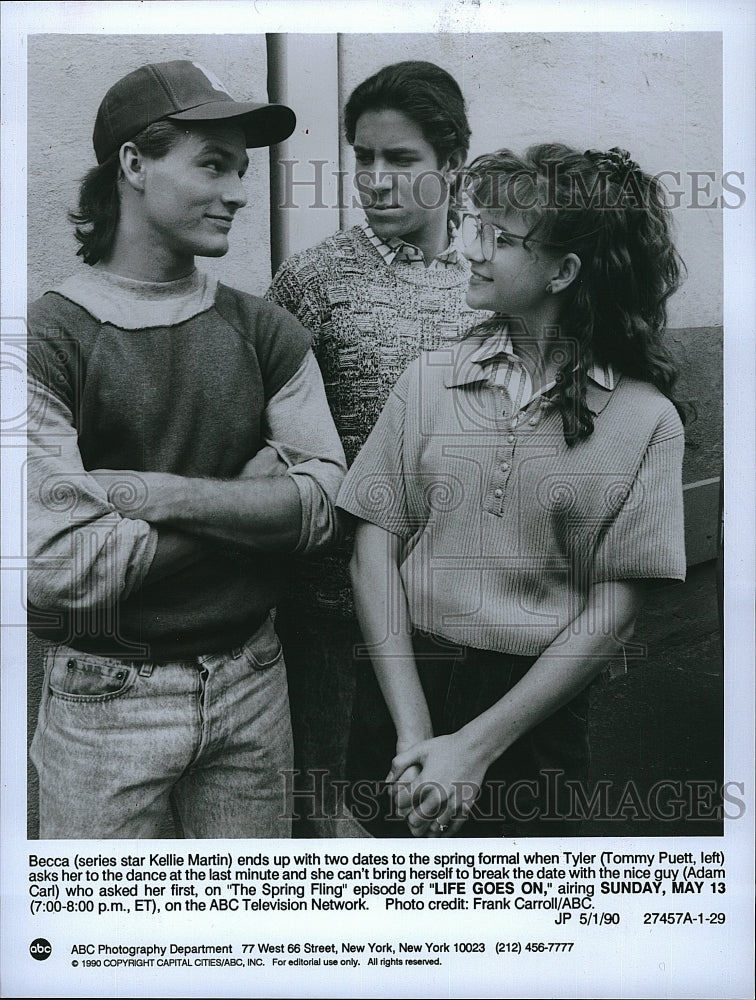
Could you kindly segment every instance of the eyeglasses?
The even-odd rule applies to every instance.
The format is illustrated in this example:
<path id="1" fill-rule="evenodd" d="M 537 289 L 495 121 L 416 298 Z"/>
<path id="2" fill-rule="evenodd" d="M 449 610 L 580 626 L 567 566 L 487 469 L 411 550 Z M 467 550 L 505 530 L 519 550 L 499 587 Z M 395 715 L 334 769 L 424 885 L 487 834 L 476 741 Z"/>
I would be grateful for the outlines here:
<path id="1" fill-rule="evenodd" d="M 490 262 L 494 259 L 497 247 L 513 246 L 511 241 L 530 242 L 551 246 L 558 245 L 519 234 L 513 233 L 491 223 L 482 222 L 480 216 L 476 214 L 465 214 L 462 219 L 460 230 L 460 236 L 464 247 L 468 248 L 479 242 L 484 261 Z"/>

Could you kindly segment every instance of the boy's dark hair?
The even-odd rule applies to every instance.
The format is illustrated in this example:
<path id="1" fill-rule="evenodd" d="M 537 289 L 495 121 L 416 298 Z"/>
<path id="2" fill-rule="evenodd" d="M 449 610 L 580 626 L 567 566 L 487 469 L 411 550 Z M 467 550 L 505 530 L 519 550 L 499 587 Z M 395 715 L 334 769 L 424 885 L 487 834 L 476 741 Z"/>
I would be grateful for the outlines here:
<path id="1" fill-rule="evenodd" d="M 461 166 L 466 161 L 471 133 L 462 92 L 453 77 L 439 66 L 427 61 L 404 61 L 384 67 L 356 87 L 348 99 L 344 114 L 345 135 L 350 145 L 354 143 L 357 121 L 365 111 L 399 110 L 415 123 L 435 152 L 439 167 L 455 153 L 459 154 Z M 452 187 L 452 201 L 456 195 L 460 181 L 459 176 Z"/>
<path id="2" fill-rule="evenodd" d="M 108 257 L 112 249 L 120 216 L 120 200 L 119 183 L 121 175 L 118 151 L 109 156 L 104 162 L 87 172 L 80 185 L 77 209 L 69 213 L 69 218 L 75 225 L 75 236 L 80 245 L 77 255 L 82 257 L 85 263 L 92 265 Z M 185 125 L 179 126 L 167 120 L 163 120 L 150 125 L 131 140 L 144 155 L 152 159 L 162 159 L 188 130 Z"/>

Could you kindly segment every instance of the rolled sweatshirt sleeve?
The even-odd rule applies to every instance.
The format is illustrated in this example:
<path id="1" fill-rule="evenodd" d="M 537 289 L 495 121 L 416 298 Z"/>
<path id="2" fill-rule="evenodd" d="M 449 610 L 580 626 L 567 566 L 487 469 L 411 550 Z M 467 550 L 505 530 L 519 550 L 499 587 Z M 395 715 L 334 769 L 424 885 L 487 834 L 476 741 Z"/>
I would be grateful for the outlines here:
<path id="1" fill-rule="evenodd" d="M 344 452 L 330 412 L 318 363 L 310 349 L 295 373 L 268 402 L 265 412 L 267 444 L 276 450 L 298 490 L 302 509 L 302 526 L 295 552 L 308 554 L 330 546 L 339 534 L 340 520 L 334 504 L 347 469 Z"/>
<path id="2" fill-rule="evenodd" d="M 122 517 L 109 501 L 104 490 L 85 470 L 78 447 L 78 439 L 70 408 L 43 383 L 30 376 L 28 387 L 30 423 L 27 434 L 27 534 L 28 556 L 27 590 L 30 603 L 41 610 L 67 612 L 113 607 L 141 586 L 154 557 L 158 540 L 158 533 L 146 521 Z"/>

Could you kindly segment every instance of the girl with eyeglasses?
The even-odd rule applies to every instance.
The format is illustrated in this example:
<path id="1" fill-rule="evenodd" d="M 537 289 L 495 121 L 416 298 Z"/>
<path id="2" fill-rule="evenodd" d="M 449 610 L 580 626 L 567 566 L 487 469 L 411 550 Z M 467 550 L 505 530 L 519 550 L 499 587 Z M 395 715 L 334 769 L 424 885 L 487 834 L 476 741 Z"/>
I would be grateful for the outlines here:
<path id="1" fill-rule="evenodd" d="M 446 837 L 456 835 L 561 835 L 578 832 L 579 820 L 589 813 L 587 709 L 589 685 L 627 644 L 650 581 L 685 579 L 681 471 L 684 442 L 681 415 L 671 396 L 676 372 L 663 343 L 667 300 L 678 286 L 683 266 L 672 243 L 663 189 L 621 150 L 578 152 L 561 145 L 538 145 L 519 157 L 507 149 L 476 159 L 468 171 L 469 193 L 476 212 L 462 222 L 462 236 L 471 268 L 467 304 L 495 313 L 458 344 L 419 357 L 398 381 L 371 436 L 352 467 L 339 495 L 339 505 L 358 518 L 352 577 L 358 616 L 386 708 L 357 736 L 373 751 L 370 772 L 351 776 L 351 811 L 375 835 Z M 389 797 L 375 799 L 385 777 Z"/>

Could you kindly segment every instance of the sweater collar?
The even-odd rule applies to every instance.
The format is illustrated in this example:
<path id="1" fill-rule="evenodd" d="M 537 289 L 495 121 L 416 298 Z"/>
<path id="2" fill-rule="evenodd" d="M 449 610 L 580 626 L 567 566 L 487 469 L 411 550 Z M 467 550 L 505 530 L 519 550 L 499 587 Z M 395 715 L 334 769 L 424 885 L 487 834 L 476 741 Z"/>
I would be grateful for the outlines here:
<path id="1" fill-rule="evenodd" d="M 372 229 L 367 221 L 362 223 L 362 228 L 370 242 L 383 258 L 386 264 L 390 266 L 393 262 L 424 263 L 424 256 L 422 251 L 416 246 L 405 241 L 398 237 L 392 237 L 387 240 L 380 238 Z M 437 262 L 441 265 L 456 264 L 459 258 L 458 252 L 453 243 L 452 234 L 450 233 L 449 245 L 435 257 L 433 263 Z"/>
<path id="2" fill-rule="evenodd" d="M 81 269 L 52 290 L 82 307 L 100 322 L 114 325 L 121 329 L 134 330 L 152 327 L 172 326 L 190 319 L 212 307 L 217 289 L 218 281 L 196 270 L 187 276 L 170 282 L 152 282 L 140 281 L 111 273 L 98 265 Z"/>

